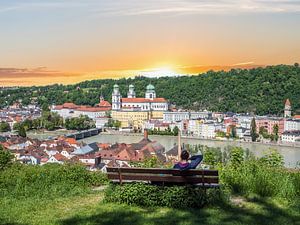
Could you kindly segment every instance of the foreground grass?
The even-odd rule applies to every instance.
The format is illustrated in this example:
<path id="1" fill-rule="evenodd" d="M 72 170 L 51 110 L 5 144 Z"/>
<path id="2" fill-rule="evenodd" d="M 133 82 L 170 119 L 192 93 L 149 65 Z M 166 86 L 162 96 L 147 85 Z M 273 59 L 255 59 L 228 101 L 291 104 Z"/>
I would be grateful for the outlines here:
<path id="1" fill-rule="evenodd" d="M 31 198 L 24 199 L 0 198 L 0 224 L 20 225 L 35 224 L 80 225 L 78 224 L 93 225 L 113 225 L 117 224 L 130 225 L 152 225 L 156 224 L 169 225 L 216 224 L 256 224 L 260 225 L 275 224 L 300 224 L 300 205 L 290 205 L 284 201 L 276 201 L 268 199 L 247 199 L 249 200 L 237 199 L 236 204 L 229 205 L 209 207 L 202 209 L 192 209 L 178 210 L 167 208 L 145 208 L 123 205 L 103 203 L 103 192 L 97 192 L 73 197 L 44 200 Z"/>

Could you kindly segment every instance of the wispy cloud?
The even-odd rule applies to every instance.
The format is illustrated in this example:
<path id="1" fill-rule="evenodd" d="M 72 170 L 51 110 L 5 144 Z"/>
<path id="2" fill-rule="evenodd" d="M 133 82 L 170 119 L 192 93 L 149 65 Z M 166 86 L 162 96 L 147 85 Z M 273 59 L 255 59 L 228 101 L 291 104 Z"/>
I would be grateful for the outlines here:
<path id="1" fill-rule="evenodd" d="M 115 1 L 108 0 L 74 0 L 70 1 L 64 0 L 59 1 L 55 0 L 49 1 L 40 1 L 36 0 L 25 3 L 22 1 L 13 1 L 0 7 L 0 12 L 27 10 L 52 10 L 77 8 L 80 10 L 86 10 L 87 12 L 105 16 L 110 15 L 127 16 L 150 15 L 162 14 L 175 15 L 198 14 L 235 13 L 244 13 L 271 12 L 275 13 L 282 12 L 300 12 L 300 0 L 242 0 L 238 1 L 234 0 L 217 0 L 213 1 L 205 0 L 145 0 L 113 0 Z"/>

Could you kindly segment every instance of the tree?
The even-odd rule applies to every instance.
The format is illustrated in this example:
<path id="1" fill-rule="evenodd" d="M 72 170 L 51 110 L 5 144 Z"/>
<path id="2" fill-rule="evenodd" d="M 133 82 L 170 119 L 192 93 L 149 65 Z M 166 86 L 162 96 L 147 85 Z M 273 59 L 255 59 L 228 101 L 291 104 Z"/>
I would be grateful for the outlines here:
<path id="1" fill-rule="evenodd" d="M 2 145 L 0 145 L 0 170 L 2 170 L 9 166 L 12 162 L 13 156 L 10 152 L 4 149 Z"/>
<path id="2" fill-rule="evenodd" d="M 255 142 L 258 136 L 257 132 L 256 131 L 256 122 L 254 117 L 251 122 L 251 127 L 250 134 L 253 142 Z"/>
<path id="3" fill-rule="evenodd" d="M 18 135 L 22 137 L 27 137 L 26 131 L 24 127 L 24 126 L 21 125 L 18 131 Z"/>
<path id="4" fill-rule="evenodd" d="M 121 121 L 115 120 L 114 123 L 114 127 L 116 128 L 120 128 L 121 126 Z"/>
<path id="5" fill-rule="evenodd" d="M 236 126 L 232 125 L 230 127 L 230 137 L 232 138 L 236 138 L 237 134 L 236 133 Z"/>
<path id="6" fill-rule="evenodd" d="M 2 121 L 0 124 L 0 132 L 7 132 L 11 130 L 9 123 Z"/>
<path id="7" fill-rule="evenodd" d="M 180 132 L 178 127 L 176 125 L 173 129 L 173 134 L 174 136 L 178 136 L 179 132 Z"/>
<path id="8" fill-rule="evenodd" d="M 19 122 L 15 123 L 13 126 L 13 130 L 18 131 L 19 131 L 20 127 L 21 127 L 21 123 Z"/>
<path id="9" fill-rule="evenodd" d="M 278 131 L 279 133 L 279 128 L 278 124 L 275 124 L 273 127 L 274 140 L 277 142 L 279 137 Z"/>

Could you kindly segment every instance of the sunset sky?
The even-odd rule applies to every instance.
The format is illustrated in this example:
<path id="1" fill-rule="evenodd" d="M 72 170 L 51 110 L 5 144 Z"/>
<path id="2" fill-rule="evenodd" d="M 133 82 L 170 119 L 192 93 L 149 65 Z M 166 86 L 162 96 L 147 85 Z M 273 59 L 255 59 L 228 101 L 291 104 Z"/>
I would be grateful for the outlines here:
<path id="1" fill-rule="evenodd" d="M 73 83 L 78 81 L 111 77 L 116 78 L 140 75 L 155 76 L 186 74 L 195 74 L 211 69 L 227 69 L 233 67 L 254 67 L 259 65 L 292 64 L 300 61 L 300 0 L 220 0 L 216 1 L 204 0 L 39 0 L 0 0 L 0 86 L 19 85 L 43 85 L 53 83 Z"/>

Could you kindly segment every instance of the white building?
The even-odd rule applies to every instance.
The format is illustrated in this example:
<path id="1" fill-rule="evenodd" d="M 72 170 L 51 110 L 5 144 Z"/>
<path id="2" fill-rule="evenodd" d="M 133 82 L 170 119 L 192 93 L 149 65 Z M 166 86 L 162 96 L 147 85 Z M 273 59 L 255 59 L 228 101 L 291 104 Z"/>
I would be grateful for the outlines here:
<path id="1" fill-rule="evenodd" d="M 281 135 L 282 142 L 299 143 L 300 143 L 300 131 L 287 131 L 283 132 L 282 137 Z"/>
<path id="2" fill-rule="evenodd" d="M 253 116 L 237 115 L 236 117 L 238 121 L 239 126 L 243 128 L 250 129 L 251 125 L 251 122 L 253 118 Z"/>
<path id="3" fill-rule="evenodd" d="M 222 128 L 221 124 L 209 123 L 204 123 L 199 125 L 199 136 L 202 138 L 209 139 L 214 138 L 216 137 L 216 133 L 217 131 L 222 129 Z"/>
<path id="4" fill-rule="evenodd" d="M 102 118 L 107 116 L 107 114 L 111 109 L 111 104 L 103 99 L 104 98 L 100 97 L 100 103 L 95 106 L 96 107 L 86 106 L 80 106 L 73 103 L 65 103 L 61 105 L 52 106 L 51 111 L 54 112 L 58 113 L 59 115 L 65 119 L 67 118 L 78 117 L 81 115 L 85 115 L 94 120 L 97 118 Z"/>
<path id="5" fill-rule="evenodd" d="M 132 85 L 129 86 L 129 90 L 127 94 L 127 98 L 122 98 L 121 94 L 120 93 L 119 86 L 115 83 L 112 95 L 112 110 L 134 110 L 132 109 L 139 111 L 167 111 L 168 109 L 168 105 L 167 101 L 163 98 L 157 98 L 156 95 L 155 88 L 154 86 L 150 84 L 146 87 L 145 98 L 137 98 L 134 90 L 134 86 Z"/>
<path id="6" fill-rule="evenodd" d="M 284 121 L 284 131 L 291 131 L 300 130 L 300 120 L 298 119 L 288 119 Z"/>
<path id="7" fill-rule="evenodd" d="M 205 119 L 209 119 L 212 117 L 212 113 L 207 111 L 190 112 L 184 111 L 178 111 L 174 112 L 164 112 L 163 117 L 163 121 L 167 123 L 171 123 L 180 121 L 185 120 L 192 120 Z"/>

